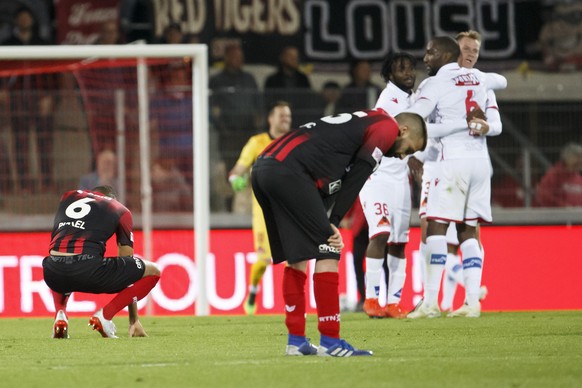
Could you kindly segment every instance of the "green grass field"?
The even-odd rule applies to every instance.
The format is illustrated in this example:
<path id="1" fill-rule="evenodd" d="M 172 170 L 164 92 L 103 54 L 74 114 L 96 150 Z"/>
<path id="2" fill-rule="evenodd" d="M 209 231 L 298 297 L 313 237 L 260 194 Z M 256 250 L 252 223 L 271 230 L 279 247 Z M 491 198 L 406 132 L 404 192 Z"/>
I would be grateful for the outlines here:
<path id="1" fill-rule="evenodd" d="M 87 327 L 88 318 L 72 318 L 69 324 L 71 340 L 54 340 L 50 338 L 52 319 L 1 319 L 0 324 L 0 386 L 5 387 L 230 387 L 372 387 L 381 386 L 404 387 L 582 387 L 582 311 L 556 312 L 486 313 L 479 319 L 451 318 L 424 320 L 372 320 L 361 314 L 350 313 L 342 314 L 342 335 L 355 346 L 374 350 L 374 356 L 339 359 L 328 357 L 285 357 L 286 332 L 282 316 L 146 317 L 141 320 L 151 337 L 137 338 L 104 339 Z M 308 317 L 308 335 L 318 344 L 315 315 Z M 119 335 L 124 336 L 127 330 L 126 317 L 115 318 Z"/>

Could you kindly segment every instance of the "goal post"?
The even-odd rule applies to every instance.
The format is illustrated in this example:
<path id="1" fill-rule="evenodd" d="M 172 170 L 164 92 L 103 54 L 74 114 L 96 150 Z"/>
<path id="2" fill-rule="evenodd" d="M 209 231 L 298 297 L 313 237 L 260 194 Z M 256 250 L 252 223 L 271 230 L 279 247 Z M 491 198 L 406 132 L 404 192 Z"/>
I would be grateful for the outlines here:
<path id="1" fill-rule="evenodd" d="M 153 257 L 152 240 L 152 188 L 150 178 L 150 157 L 148 75 L 145 60 L 153 58 L 163 59 L 182 58 L 190 58 L 192 77 L 192 109 L 193 167 L 192 192 L 194 196 L 194 254 L 197 267 L 197 286 L 196 315 L 208 315 L 209 309 L 206 293 L 206 261 L 209 250 L 210 208 L 209 189 L 209 149 L 208 74 L 208 48 L 204 44 L 158 45 L 135 44 L 131 45 L 26 46 L 16 47 L 0 47 L 0 67 L 4 61 L 13 61 L 28 60 L 34 68 L 34 60 L 54 61 L 59 60 L 63 62 L 60 67 L 72 71 L 85 62 L 102 59 L 132 59 L 137 61 L 137 98 L 140 156 L 139 160 L 142 224 L 144 239 L 144 256 L 149 259 Z M 20 74 L 34 74 L 34 69 L 20 68 Z"/>

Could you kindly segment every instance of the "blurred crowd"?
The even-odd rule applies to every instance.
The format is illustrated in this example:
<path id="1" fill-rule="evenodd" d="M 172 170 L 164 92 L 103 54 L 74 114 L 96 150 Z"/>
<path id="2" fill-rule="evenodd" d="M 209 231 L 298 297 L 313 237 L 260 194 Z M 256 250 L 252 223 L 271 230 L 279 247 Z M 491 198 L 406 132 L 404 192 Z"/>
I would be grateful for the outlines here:
<path id="1" fill-rule="evenodd" d="M 24 74 L 0 77 L 0 104 L 4 121 L 0 143 L 0 192 L 19 195 L 23 193 L 59 192 L 73 184 L 85 189 L 95 184 L 109 183 L 121 190 L 127 190 L 130 205 L 139 209 L 139 166 L 135 96 L 125 96 L 126 153 L 124 161 L 119 162 L 113 87 L 129 82 L 122 73 L 114 68 L 96 68 L 75 75 L 50 73 Z M 250 136 L 267 130 L 266 111 L 273 101 L 286 101 L 291 105 L 293 127 L 318 117 L 372 107 L 384 86 L 373 83 L 373 64 L 365 60 L 351 62 L 347 71 L 349 82 L 342 85 L 335 79 L 328 79 L 317 91 L 313 86 L 311 75 L 302 64 L 299 48 L 292 46 L 282 47 L 273 71 L 261 85 L 252 73 L 245 69 L 244 47 L 237 40 L 223 47 L 222 58 L 209 82 L 210 137 L 212 162 L 210 195 L 212 211 L 250 213 L 250 205 L 233 207 L 234 195 L 227 181 L 227 172 L 235 163 L 244 144 Z M 155 211 L 189 211 L 193 205 L 192 111 L 191 68 L 189 61 L 179 60 L 150 66 L 151 82 L 150 86 L 151 174 Z M 534 181 L 534 206 L 582 206 L 582 153 L 580 144 L 565 144 L 560 158 L 541 179 Z M 88 131 L 86 152 L 79 151 L 81 160 L 74 172 L 65 171 L 55 166 L 59 160 L 70 162 L 62 152 L 75 153 L 56 135 L 57 127 L 73 126 L 76 121 L 85 121 Z M 39 35 L 32 12 L 24 7 L 18 9 L 13 18 L 12 34 L 1 45 L 22 46 L 51 44 Z M 494 180 L 493 201 L 497 206 L 520 207 L 525 205 L 521 177 L 509 174 Z M 116 22 L 104 22 L 94 44 L 120 44 L 126 42 Z M 186 36 L 178 23 L 170 23 L 158 41 L 162 44 L 197 43 L 196 37 Z M 119 166 L 127 166 L 125 182 L 119 181 Z M 92 95 L 83 92 L 91 88 L 99 91 Z M 63 110 L 75 117 L 63 119 Z"/>

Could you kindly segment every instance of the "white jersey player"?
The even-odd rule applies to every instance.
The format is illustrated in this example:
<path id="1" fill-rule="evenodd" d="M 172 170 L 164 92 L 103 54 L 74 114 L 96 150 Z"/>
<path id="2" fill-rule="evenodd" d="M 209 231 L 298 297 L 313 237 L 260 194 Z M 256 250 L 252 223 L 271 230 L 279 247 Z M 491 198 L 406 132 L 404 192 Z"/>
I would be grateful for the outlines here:
<path id="1" fill-rule="evenodd" d="M 411 208 L 411 196 L 407 162 L 397 158 L 383 157 L 380 166 L 368 179 L 360 193 L 360 200 L 368 224 L 369 242 L 366 253 L 366 297 L 363 309 L 370 317 L 381 317 L 404 318 L 407 314 L 401 310 L 399 304 L 406 274 L 405 246 L 409 238 L 409 228 Z M 391 115 L 396 116 L 411 105 L 412 91 L 416 78 L 415 65 L 416 61 L 414 57 L 405 53 L 397 53 L 387 58 L 382 67 L 382 74 L 387 83 L 378 100 L 375 107 L 383 109 Z M 387 300 L 379 302 L 380 286 L 385 258 L 389 271 L 387 294 Z M 386 244 L 388 244 L 388 255 L 386 256 Z"/>
<path id="2" fill-rule="evenodd" d="M 472 316 L 480 315 L 479 290 L 482 268 L 482 251 L 476 239 L 475 231 L 478 221 L 491 222 L 490 189 L 490 178 L 492 171 L 484 135 L 491 130 L 500 134 L 502 126 L 490 127 L 483 114 L 487 101 L 488 88 L 496 87 L 496 79 L 475 69 L 462 68 L 456 63 L 460 53 L 457 43 L 449 37 L 437 37 L 429 42 L 424 60 L 431 76 L 419 89 L 416 103 L 410 110 L 418 113 L 425 117 L 432 113 L 435 121 L 450 128 L 450 133 L 437 139 L 441 148 L 437 163 L 433 165 L 435 177 L 430 184 L 426 215 L 428 219 L 427 243 L 430 254 L 426 269 L 424 301 L 416 310 L 409 314 L 411 318 L 440 316 L 437 300 L 442 272 L 447 257 L 446 230 L 450 222 L 458 223 L 460 242 L 464 257 L 468 305 Z"/>

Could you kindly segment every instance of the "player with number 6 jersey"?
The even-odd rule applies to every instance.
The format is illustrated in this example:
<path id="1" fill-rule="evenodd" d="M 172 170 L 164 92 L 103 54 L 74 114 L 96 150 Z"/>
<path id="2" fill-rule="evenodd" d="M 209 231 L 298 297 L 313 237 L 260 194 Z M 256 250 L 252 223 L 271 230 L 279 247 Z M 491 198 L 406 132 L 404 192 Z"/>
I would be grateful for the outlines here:
<path id="1" fill-rule="evenodd" d="M 53 327 L 53 338 L 69 338 L 68 321 L 66 309 L 68 300 L 72 292 L 99 293 L 117 294 L 111 301 L 90 318 L 89 324 L 105 338 L 116 338 L 116 328 L 111 319 L 127 305 L 129 312 L 129 337 L 143 337 L 147 335 L 138 318 L 137 301 L 145 297 L 158 282 L 160 277 L 160 271 L 154 263 L 135 257 L 133 249 L 133 223 L 131 211 L 115 199 L 115 194 L 111 186 L 99 186 L 90 191 L 78 190 L 68 191 L 62 197 L 55 218 L 49 250 L 49 255 L 43 261 L 44 280 L 51 290 L 55 307 L 56 315 Z M 105 257 L 106 243 L 115 233 L 118 249 L 118 257 Z"/>
<path id="2" fill-rule="evenodd" d="M 434 178 L 430 183 L 427 207 L 427 246 L 429 253 L 427 260 L 423 300 L 408 317 L 413 318 L 436 317 L 440 316 L 437 299 L 440 287 L 440 282 L 447 255 L 446 231 L 450 222 L 457 223 L 458 236 L 464 256 L 464 266 L 471 274 L 471 287 L 467 287 L 467 301 L 476 317 L 480 315 L 479 290 L 482 269 L 483 253 L 476 239 L 476 226 L 479 221 L 491 222 L 490 181 L 492 170 L 485 137 L 491 129 L 491 135 L 501 133 L 501 126 L 491 126 L 485 121 L 483 111 L 487 108 L 488 90 L 498 88 L 505 79 L 500 76 L 492 76 L 475 69 L 462 68 L 457 62 L 460 52 L 458 43 L 450 37 L 435 37 L 428 43 L 424 59 L 430 77 L 418 89 L 416 103 L 408 110 L 424 117 L 431 117 L 450 132 L 439 136 L 433 135 L 429 124 L 429 136 L 434 137 L 440 145 L 440 153 L 434 167 Z"/>
<path id="3" fill-rule="evenodd" d="M 421 117 L 415 114 L 404 113 L 393 118 L 381 109 L 376 109 L 325 117 L 303 125 L 271 143 L 259 157 L 252 171 L 252 184 L 255 195 L 263 210 L 274 263 L 287 262 L 283 278 L 283 294 L 288 334 L 287 355 L 305 355 L 342 356 L 371 355 L 370 351 L 356 349 L 340 337 L 340 323 L 338 262 L 344 243 L 337 226 L 356 198 L 365 181 L 378 165 L 384 155 L 403 157 L 426 147 L 426 126 Z M 305 288 L 307 264 L 310 259 L 316 259 L 313 280 L 321 347 L 317 348 L 305 338 L 306 314 Z"/>

